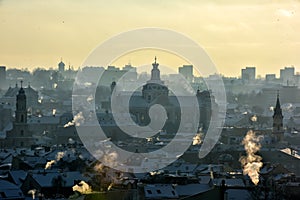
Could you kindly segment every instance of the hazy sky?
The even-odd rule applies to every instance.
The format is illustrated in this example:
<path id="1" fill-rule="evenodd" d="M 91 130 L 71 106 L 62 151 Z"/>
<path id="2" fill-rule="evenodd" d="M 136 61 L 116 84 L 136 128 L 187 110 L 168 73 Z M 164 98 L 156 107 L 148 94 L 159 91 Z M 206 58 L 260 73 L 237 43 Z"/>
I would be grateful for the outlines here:
<path id="1" fill-rule="evenodd" d="M 296 71 L 300 71 L 300 1 L 290 0 L 275 1 L 259 0 L 244 1 L 240 0 L 211 0 L 207 1 L 191 0 L 112 0 L 108 1 L 94 0 L 85 1 L 81 0 L 0 0 L 0 65 L 5 65 L 10 68 L 56 67 L 61 57 L 66 64 L 70 63 L 76 68 L 81 65 L 92 50 L 109 38 L 121 32 L 144 27 L 157 27 L 175 30 L 188 36 L 200 44 L 206 51 L 216 65 L 220 73 L 231 76 L 239 76 L 241 67 L 249 66 L 257 66 L 257 74 L 274 73 L 279 73 L 279 69 L 285 66 L 295 65 Z M 128 61 L 136 66 L 153 61 L 153 52 L 142 57 L 131 55 L 119 60 L 114 64 L 123 65 Z M 158 56 L 161 63 L 173 64 L 175 68 L 184 63 L 168 61 L 164 61 L 163 54 Z"/>

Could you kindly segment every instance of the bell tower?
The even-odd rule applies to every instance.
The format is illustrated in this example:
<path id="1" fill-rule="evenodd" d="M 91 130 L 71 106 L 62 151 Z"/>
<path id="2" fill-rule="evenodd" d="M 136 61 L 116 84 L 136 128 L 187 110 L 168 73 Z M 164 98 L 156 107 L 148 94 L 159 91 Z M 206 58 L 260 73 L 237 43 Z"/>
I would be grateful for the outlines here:
<path id="1" fill-rule="evenodd" d="M 27 122 L 27 114 L 26 97 L 25 92 L 23 86 L 23 81 L 21 81 L 21 88 L 20 88 L 18 93 L 16 96 L 16 103 L 15 120 L 13 124 L 13 128 L 11 131 L 7 132 L 5 145 L 9 148 L 22 147 L 32 147 L 30 146 L 34 144 L 34 137 L 33 139 L 32 134 L 29 130 Z"/>
<path id="2" fill-rule="evenodd" d="M 26 97 L 25 92 L 22 86 L 23 81 L 21 81 L 21 87 L 17 95 L 16 102 L 15 120 L 15 124 L 16 123 L 26 124 L 27 122 L 27 112 L 26 101 Z"/>
<path id="3" fill-rule="evenodd" d="M 273 120 L 273 133 L 276 138 L 277 141 L 282 141 L 283 139 L 284 132 L 283 125 L 283 118 L 282 111 L 279 98 L 279 91 L 277 91 L 277 98 L 276 105 L 274 109 Z"/>

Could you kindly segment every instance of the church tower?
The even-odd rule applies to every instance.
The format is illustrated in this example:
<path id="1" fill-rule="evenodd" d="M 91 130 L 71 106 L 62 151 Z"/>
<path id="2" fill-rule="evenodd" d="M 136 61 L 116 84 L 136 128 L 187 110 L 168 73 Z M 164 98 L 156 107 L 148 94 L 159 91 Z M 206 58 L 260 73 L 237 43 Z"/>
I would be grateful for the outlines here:
<path id="1" fill-rule="evenodd" d="M 283 118 L 282 111 L 279 98 L 279 91 L 277 94 L 277 98 L 276 105 L 274 109 L 273 120 L 273 133 L 276 138 L 277 141 L 282 141 L 283 139 L 284 130 L 283 127 Z"/>
<path id="2" fill-rule="evenodd" d="M 26 124 L 27 122 L 27 112 L 26 101 L 26 97 L 25 92 L 22 86 L 22 80 L 21 83 L 21 87 L 17 95 L 16 102 L 15 120 L 15 123 L 22 124 Z"/>
<path id="3" fill-rule="evenodd" d="M 169 90 L 168 89 L 164 84 L 164 80 L 163 82 L 160 78 L 160 70 L 158 69 L 159 63 L 157 63 L 157 60 L 155 56 L 155 60 L 152 64 L 153 67 L 151 71 L 151 79 L 144 85 L 142 90 L 143 98 L 146 99 L 147 102 L 150 103 L 154 100 L 155 100 L 159 97 L 161 97 L 165 99 L 167 99 Z"/>
<path id="4" fill-rule="evenodd" d="M 65 71 L 65 65 L 62 60 L 62 58 L 58 65 L 58 71 L 61 72 L 61 73 Z"/>
<path id="5" fill-rule="evenodd" d="M 16 103 L 15 120 L 13 124 L 13 128 L 11 131 L 7 132 L 6 139 L 6 146 L 9 148 L 22 147 L 20 148 L 29 147 L 34 144 L 34 140 L 32 136 L 32 134 L 29 130 L 27 122 L 27 112 L 26 99 L 26 95 L 24 89 L 22 85 L 22 80 L 21 82 L 21 87 L 16 97 Z"/>

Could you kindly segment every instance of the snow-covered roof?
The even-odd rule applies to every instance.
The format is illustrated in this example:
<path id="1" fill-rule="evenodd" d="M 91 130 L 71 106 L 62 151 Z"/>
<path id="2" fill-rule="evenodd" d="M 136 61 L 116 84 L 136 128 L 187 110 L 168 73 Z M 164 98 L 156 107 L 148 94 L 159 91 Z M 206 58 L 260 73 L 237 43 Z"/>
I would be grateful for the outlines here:
<path id="1" fill-rule="evenodd" d="M 65 172 L 61 173 L 57 172 L 46 173 L 48 172 L 42 173 L 44 172 L 33 174 L 32 173 L 32 178 L 42 187 L 53 187 L 53 181 L 59 177 L 59 175 L 62 179 L 63 183 L 62 182 L 63 187 L 70 187 L 74 186 L 74 181 L 76 180 L 80 180 L 87 181 L 87 179 L 78 171 L 74 171 L 70 172 Z"/>
<path id="2" fill-rule="evenodd" d="M 286 154 L 294 157 L 295 158 L 300 159 L 300 156 L 299 151 L 295 150 L 293 150 L 290 148 L 284 148 L 286 149 L 281 149 L 280 151 Z"/>
<path id="3" fill-rule="evenodd" d="M 40 166 L 42 166 L 46 164 L 47 162 L 47 161 L 45 157 L 31 156 L 21 156 L 23 157 L 19 157 L 23 162 L 27 164 L 33 168 L 34 168 L 39 165 Z"/>
<path id="4" fill-rule="evenodd" d="M 221 185 L 223 179 L 224 181 L 225 179 L 225 185 L 230 186 L 240 186 L 245 187 L 245 185 L 242 179 L 234 178 L 230 179 L 219 178 L 215 179 L 213 181 L 215 185 Z"/>
<path id="5" fill-rule="evenodd" d="M 158 199 L 167 198 L 171 199 L 174 198 L 178 198 L 179 196 L 177 192 L 172 186 L 171 184 L 149 184 L 144 186 L 145 198 L 148 199 Z"/>
<path id="6" fill-rule="evenodd" d="M 186 171 L 186 173 L 191 172 L 193 172 L 197 166 L 197 164 L 181 163 L 183 164 L 178 164 L 170 165 L 164 168 L 164 170 L 166 170 L 170 172 L 171 173 L 178 171 L 185 173 Z"/>
<path id="7" fill-rule="evenodd" d="M 227 197 L 227 199 L 234 200 L 247 200 L 252 199 L 252 198 L 248 190 L 234 189 L 229 189 L 225 191 L 225 193 Z"/>
<path id="8" fill-rule="evenodd" d="M 5 199 L 20 199 L 18 198 L 24 197 L 22 191 L 15 185 L 14 184 L 4 180 L 0 180 L 0 193 L 4 193 L 5 197 Z M 0 196 L 1 198 L 1 194 Z"/>
<path id="9" fill-rule="evenodd" d="M 288 174 L 278 174 L 274 177 L 272 178 L 276 181 L 277 181 L 283 178 L 285 178 L 289 176 Z"/>
<path id="10" fill-rule="evenodd" d="M 26 172 L 22 170 L 12 170 L 14 171 L 9 171 L 9 173 L 11 177 L 12 178 L 14 183 L 19 186 L 22 184 L 25 179 L 27 175 L 27 172 Z"/>
<path id="11" fill-rule="evenodd" d="M 75 152 L 76 154 L 75 150 L 68 149 L 64 151 L 61 151 L 57 149 L 53 151 L 48 154 L 47 155 L 47 159 L 50 160 L 57 160 L 57 156 L 59 153 L 61 157 L 60 159 L 64 161 L 72 161 L 76 159 Z"/>
<path id="12" fill-rule="evenodd" d="M 177 185 L 176 184 L 175 189 L 179 196 L 189 196 L 194 195 L 205 192 L 211 189 L 211 187 L 207 184 L 188 184 L 186 185 Z"/>
<path id="13" fill-rule="evenodd" d="M 275 168 L 272 166 L 267 166 L 263 167 L 260 171 L 260 174 L 267 174 L 273 170 Z"/>

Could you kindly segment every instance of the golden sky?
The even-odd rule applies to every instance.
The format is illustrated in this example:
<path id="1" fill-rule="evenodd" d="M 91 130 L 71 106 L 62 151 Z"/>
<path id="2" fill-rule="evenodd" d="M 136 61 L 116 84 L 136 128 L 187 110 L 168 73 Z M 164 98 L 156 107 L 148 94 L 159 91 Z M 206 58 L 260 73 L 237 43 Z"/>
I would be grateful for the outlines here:
<path id="1" fill-rule="evenodd" d="M 105 1 L 101 0 L 28 0 L 24 1 L 16 0 L 0 0 L 0 65 L 4 65 L 10 68 L 20 68 L 51 67 L 56 68 L 61 56 L 66 64 L 70 63 L 76 68 L 82 64 L 91 51 L 104 41 L 117 34 L 134 29 L 146 27 L 154 27 L 165 28 L 177 31 L 191 38 L 204 48 L 217 67 L 220 73 L 229 76 L 240 76 L 240 69 L 249 66 L 257 66 L 257 74 L 279 73 L 279 69 L 288 66 L 295 65 L 296 71 L 300 72 L 300 1 L 292 0 L 271 1 L 267 0 L 253 0 L 249 1 L 237 0 L 209 0 L 205 1 L 197 0 L 118 0 Z M 148 55 L 140 56 L 129 55 L 114 63 L 121 66 L 130 61 L 132 65 L 137 66 L 153 61 L 153 52 Z M 174 59 L 174 61 L 165 62 L 177 68 L 185 62 Z M 164 54 L 158 53 L 160 63 L 164 62 Z"/>

